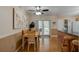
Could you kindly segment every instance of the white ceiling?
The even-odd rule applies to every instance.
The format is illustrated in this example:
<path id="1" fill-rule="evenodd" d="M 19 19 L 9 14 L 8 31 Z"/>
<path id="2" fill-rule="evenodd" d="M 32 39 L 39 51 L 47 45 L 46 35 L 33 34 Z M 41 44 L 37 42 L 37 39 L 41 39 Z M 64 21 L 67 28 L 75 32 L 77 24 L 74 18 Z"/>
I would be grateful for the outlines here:
<path id="1" fill-rule="evenodd" d="M 46 12 L 45 15 L 49 15 L 58 16 L 75 16 L 79 15 L 79 6 L 41 6 L 41 9 L 49 9 L 49 12 Z M 20 6 L 20 8 L 22 8 L 28 12 L 28 10 L 35 10 L 35 6 Z M 29 13 L 34 14 L 32 12 Z"/>

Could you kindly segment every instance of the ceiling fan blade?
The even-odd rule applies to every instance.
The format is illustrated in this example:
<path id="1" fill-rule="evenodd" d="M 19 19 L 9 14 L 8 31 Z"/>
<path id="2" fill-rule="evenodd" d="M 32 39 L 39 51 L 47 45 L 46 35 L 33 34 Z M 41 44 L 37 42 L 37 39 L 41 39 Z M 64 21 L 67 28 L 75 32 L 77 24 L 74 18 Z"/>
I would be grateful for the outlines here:
<path id="1" fill-rule="evenodd" d="M 33 12 L 36 10 L 27 10 Z"/>
<path id="2" fill-rule="evenodd" d="M 43 9 L 45 10 L 41 10 L 44 12 L 49 11 L 49 9 Z"/>

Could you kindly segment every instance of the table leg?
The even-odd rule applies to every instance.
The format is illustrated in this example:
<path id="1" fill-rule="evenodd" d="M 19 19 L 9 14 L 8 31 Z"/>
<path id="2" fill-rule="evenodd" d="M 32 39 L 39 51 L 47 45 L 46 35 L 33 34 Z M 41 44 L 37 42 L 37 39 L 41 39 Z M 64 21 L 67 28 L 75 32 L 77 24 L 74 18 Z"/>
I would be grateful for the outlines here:
<path id="1" fill-rule="evenodd" d="M 22 40 L 22 49 L 24 49 L 24 37 Z"/>
<path id="2" fill-rule="evenodd" d="M 39 37 L 35 37 L 36 45 L 36 51 L 38 51 L 39 45 Z"/>

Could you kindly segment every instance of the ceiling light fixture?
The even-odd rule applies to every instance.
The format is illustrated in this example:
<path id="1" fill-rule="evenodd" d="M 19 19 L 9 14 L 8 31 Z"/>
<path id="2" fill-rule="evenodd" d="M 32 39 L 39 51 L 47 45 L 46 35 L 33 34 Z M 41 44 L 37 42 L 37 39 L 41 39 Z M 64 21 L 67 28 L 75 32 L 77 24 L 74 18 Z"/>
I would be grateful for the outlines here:
<path id="1" fill-rule="evenodd" d="M 37 5 L 36 10 L 40 10 L 40 6 L 38 6 Z"/>
<path id="2" fill-rule="evenodd" d="M 34 13 L 37 15 L 41 15 L 43 13 L 39 12 Z"/>
<path id="3" fill-rule="evenodd" d="M 35 14 L 37 15 L 41 15 L 42 14 L 40 10 L 40 6 L 36 6 L 36 10 Z"/>

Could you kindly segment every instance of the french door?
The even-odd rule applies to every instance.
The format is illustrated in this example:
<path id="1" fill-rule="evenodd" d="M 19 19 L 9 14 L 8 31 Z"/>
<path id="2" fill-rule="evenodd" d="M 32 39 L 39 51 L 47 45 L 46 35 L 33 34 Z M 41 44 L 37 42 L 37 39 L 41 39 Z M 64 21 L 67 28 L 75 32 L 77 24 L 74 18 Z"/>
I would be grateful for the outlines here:
<path id="1" fill-rule="evenodd" d="M 39 19 L 38 24 L 38 28 L 40 32 L 40 35 L 50 35 L 50 21 L 46 21 L 42 20 L 41 22 Z"/>

